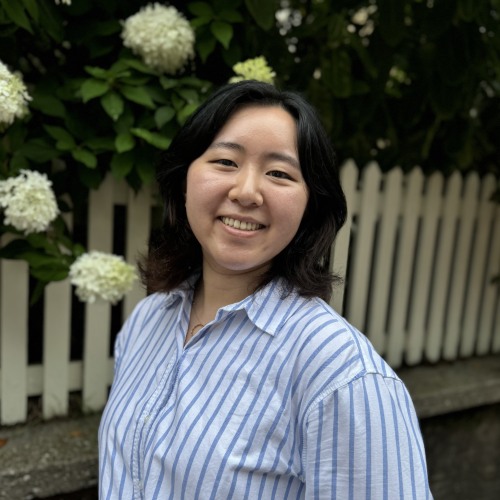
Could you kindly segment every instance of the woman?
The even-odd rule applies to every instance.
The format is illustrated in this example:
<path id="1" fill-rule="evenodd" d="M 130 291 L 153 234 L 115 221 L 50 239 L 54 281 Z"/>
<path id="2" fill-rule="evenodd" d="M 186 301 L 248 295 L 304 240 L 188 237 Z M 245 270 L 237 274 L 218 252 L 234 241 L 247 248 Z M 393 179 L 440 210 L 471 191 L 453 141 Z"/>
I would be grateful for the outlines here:
<path id="1" fill-rule="evenodd" d="M 163 227 L 142 266 L 142 277 L 151 294 L 138 305 L 116 340 L 114 381 L 100 427 L 100 498 L 174 499 L 397 498 L 430 498 L 424 451 L 415 411 L 404 385 L 387 364 L 376 354 L 368 340 L 327 305 L 333 283 L 326 256 L 345 218 L 346 206 L 332 149 L 312 107 L 297 94 L 278 91 L 268 83 L 244 82 L 219 89 L 187 122 L 172 143 L 157 173 L 165 210 Z"/>

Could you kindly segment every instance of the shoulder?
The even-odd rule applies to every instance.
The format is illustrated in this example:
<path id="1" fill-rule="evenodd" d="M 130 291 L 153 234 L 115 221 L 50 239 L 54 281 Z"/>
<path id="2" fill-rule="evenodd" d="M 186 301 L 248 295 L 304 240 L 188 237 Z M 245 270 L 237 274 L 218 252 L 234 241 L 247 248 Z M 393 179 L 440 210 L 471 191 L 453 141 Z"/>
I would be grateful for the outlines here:
<path id="1" fill-rule="evenodd" d="M 143 338 L 152 334 L 158 330 L 157 325 L 161 323 L 176 311 L 179 303 L 180 305 L 179 294 L 172 293 L 154 293 L 146 297 L 137 303 L 132 312 L 124 323 L 117 337 L 117 348 L 126 343 L 133 343 L 139 337 Z"/>
<path id="2" fill-rule="evenodd" d="M 152 315 L 160 313 L 163 310 L 172 305 L 176 298 L 169 293 L 154 293 L 139 301 L 126 321 L 125 325 L 139 321 L 143 321 L 148 319 Z"/>
<path id="3" fill-rule="evenodd" d="M 307 299 L 301 298 L 293 312 L 287 317 L 278 334 L 286 336 L 296 353 L 294 361 L 303 374 L 303 389 L 311 405 L 327 395 L 351 384 L 360 378 L 375 375 L 390 379 L 399 380 L 396 374 L 375 350 L 367 337 L 360 332 L 344 318 L 319 298 Z"/>

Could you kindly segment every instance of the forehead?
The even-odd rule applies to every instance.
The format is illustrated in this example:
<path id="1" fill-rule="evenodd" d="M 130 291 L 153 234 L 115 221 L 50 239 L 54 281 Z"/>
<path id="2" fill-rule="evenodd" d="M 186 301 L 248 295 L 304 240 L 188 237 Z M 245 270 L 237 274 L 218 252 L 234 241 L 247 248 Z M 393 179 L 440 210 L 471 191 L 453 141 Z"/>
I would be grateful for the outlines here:
<path id="1" fill-rule="evenodd" d="M 297 148 L 297 128 L 295 118 L 285 109 L 278 105 L 259 105 L 249 104 L 239 108 L 232 113 L 218 132 L 214 138 L 213 143 L 226 139 L 236 140 L 237 139 L 246 140 L 255 139 L 264 143 L 271 143 L 275 142 L 278 145 L 291 147 L 296 150 Z"/>

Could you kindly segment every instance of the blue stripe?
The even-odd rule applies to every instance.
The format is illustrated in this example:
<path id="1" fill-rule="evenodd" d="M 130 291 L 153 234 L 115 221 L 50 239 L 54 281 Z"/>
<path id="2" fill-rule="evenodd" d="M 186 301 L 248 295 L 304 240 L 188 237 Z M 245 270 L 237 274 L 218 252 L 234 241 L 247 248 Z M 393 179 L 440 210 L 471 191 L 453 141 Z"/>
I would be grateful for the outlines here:
<path id="1" fill-rule="evenodd" d="M 382 449 L 383 473 L 383 498 L 384 500 L 388 498 L 388 468 L 387 445 L 387 428 L 385 416 L 384 408 L 380 391 L 379 385 L 375 384 L 376 391 L 381 421 L 381 426 L 382 440 L 380 444 Z"/>
<path id="2" fill-rule="evenodd" d="M 352 474 L 355 470 L 355 421 L 354 417 L 355 413 L 353 391 L 352 385 L 349 385 L 349 494 L 348 498 L 354 498 L 354 482 L 355 476 Z"/>
<path id="3" fill-rule="evenodd" d="M 323 417 L 323 403 L 321 402 L 318 406 L 318 427 L 316 445 L 316 452 L 314 472 L 314 482 L 315 480 L 314 497 L 315 499 L 319 499 L 320 485 L 320 477 L 321 471 L 320 467 L 321 461 L 321 454 Z"/>
<path id="4" fill-rule="evenodd" d="M 371 500 L 371 491 L 372 487 L 371 482 L 372 469 L 371 460 L 371 438 L 372 440 L 371 431 L 371 425 L 370 408 L 365 379 L 362 379 L 363 383 L 363 389 L 365 408 L 366 434 L 366 491 L 365 489 L 366 500 Z"/>

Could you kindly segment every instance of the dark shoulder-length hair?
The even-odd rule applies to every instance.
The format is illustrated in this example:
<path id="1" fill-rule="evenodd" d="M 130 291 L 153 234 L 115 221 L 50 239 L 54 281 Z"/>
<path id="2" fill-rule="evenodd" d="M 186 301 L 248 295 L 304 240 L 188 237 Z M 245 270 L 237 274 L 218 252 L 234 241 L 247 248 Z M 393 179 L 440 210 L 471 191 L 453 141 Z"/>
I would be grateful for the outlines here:
<path id="1" fill-rule="evenodd" d="M 184 124 L 161 159 L 157 169 L 157 178 L 164 208 L 162 227 L 152 236 L 149 252 L 140 263 L 141 277 L 149 292 L 170 291 L 192 275 L 200 272 L 202 264 L 202 254 L 200 245 L 189 227 L 185 207 L 185 186 L 188 169 L 192 162 L 203 154 L 233 113 L 243 106 L 278 106 L 289 112 L 296 122 L 298 153 L 302 174 L 309 190 L 308 204 L 296 235 L 286 248 L 274 258 L 271 268 L 262 278 L 257 288 L 262 287 L 275 277 L 282 277 L 289 290 L 295 287 L 302 296 L 318 296 L 329 301 L 336 277 L 329 271 L 329 258 L 330 248 L 346 217 L 346 201 L 340 184 L 338 166 L 332 145 L 314 109 L 305 99 L 295 92 L 281 91 L 269 84 L 255 81 L 245 81 L 224 86 L 214 93 Z"/>

